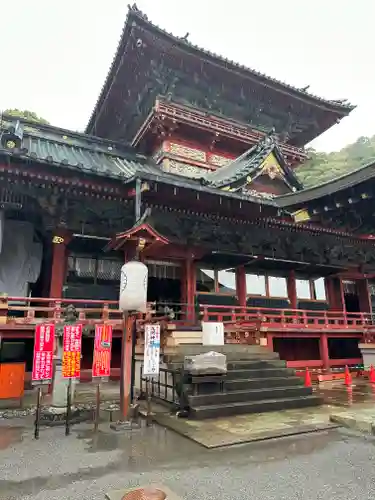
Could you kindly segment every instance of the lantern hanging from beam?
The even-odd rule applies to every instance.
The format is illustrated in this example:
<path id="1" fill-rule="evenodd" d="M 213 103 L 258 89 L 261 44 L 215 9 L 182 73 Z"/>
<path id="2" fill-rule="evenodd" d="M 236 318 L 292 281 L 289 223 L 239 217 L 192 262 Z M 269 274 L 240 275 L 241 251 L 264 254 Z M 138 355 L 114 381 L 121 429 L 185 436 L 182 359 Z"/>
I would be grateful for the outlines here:
<path id="1" fill-rule="evenodd" d="M 145 313 L 147 308 L 147 297 L 148 275 L 148 269 L 146 265 L 137 261 L 130 261 L 122 266 L 121 273 L 119 307 L 123 312 L 140 312 Z"/>

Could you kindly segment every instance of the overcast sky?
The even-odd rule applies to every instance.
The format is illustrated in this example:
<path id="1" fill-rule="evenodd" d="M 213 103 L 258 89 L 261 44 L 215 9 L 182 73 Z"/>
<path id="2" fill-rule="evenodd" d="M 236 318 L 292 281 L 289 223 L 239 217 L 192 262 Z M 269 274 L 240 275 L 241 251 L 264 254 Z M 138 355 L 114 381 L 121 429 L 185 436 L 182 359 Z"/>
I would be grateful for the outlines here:
<path id="1" fill-rule="evenodd" d="M 374 0 L 233 0 L 229 1 L 217 0 L 139 0 L 136 5 L 148 15 L 150 20 L 176 35 L 182 36 L 189 32 L 191 42 L 298 87 L 310 86 L 310 91 L 323 97 L 335 99 L 346 98 L 358 108 L 346 119 L 311 144 L 318 149 L 329 151 L 336 150 L 364 135 L 375 135 L 375 38 L 374 34 L 375 4 Z M 55 125 L 81 131 L 85 128 L 112 60 L 127 12 L 127 0 L 16 0 L 2 15 L 1 31 L 0 110 L 15 107 L 34 111 Z"/>

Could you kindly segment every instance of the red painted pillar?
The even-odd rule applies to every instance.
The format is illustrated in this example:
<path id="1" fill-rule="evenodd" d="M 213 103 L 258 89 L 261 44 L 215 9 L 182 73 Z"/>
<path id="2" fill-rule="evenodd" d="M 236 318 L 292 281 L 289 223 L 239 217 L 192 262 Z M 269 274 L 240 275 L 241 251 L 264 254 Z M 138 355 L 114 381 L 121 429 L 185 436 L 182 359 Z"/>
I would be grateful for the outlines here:
<path id="1" fill-rule="evenodd" d="M 327 286 L 328 298 L 330 305 L 330 309 L 334 310 L 343 311 L 345 310 L 345 306 L 344 291 L 343 284 L 341 278 L 337 277 L 332 277 L 326 279 Z"/>
<path id="2" fill-rule="evenodd" d="M 180 293 L 181 297 L 181 301 L 182 307 L 185 312 L 185 318 L 187 315 L 187 300 L 188 302 L 187 295 L 187 278 L 188 280 L 187 271 L 187 265 L 185 260 L 181 266 L 181 289 Z"/>
<path id="3" fill-rule="evenodd" d="M 371 298 L 369 293 L 368 280 L 366 279 L 361 279 L 357 281 L 357 285 L 358 295 L 360 306 L 360 312 L 369 313 L 371 313 Z"/>
<path id="4" fill-rule="evenodd" d="M 326 278 L 325 280 L 325 284 L 327 296 L 328 305 L 330 310 L 334 310 L 337 309 L 337 303 L 336 296 L 334 288 L 334 283 L 332 278 Z"/>
<path id="5" fill-rule="evenodd" d="M 236 289 L 238 301 L 239 306 L 240 306 L 245 308 L 246 306 L 247 295 L 246 288 L 246 277 L 244 265 L 237 268 L 236 281 Z"/>
<path id="6" fill-rule="evenodd" d="M 196 280 L 196 273 L 195 266 L 194 262 L 192 258 L 187 258 L 185 266 L 186 286 L 186 293 L 187 313 L 187 318 L 193 321 L 195 318 L 195 302 Z"/>
<path id="7" fill-rule="evenodd" d="M 52 249 L 52 259 L 51 276 L 49 297 L 54 298 L 62 298 L 62 292 L 66 274 L 67 258 L 68 255 L 67 250 L 67 246 L 71 239 L 71 234 L 63 230 L 58 230 L 53 234 L 52 241 L 53 248 Z"/>
<path id="8" fill-rule="evenodd" d="M 191 305 L 189 305 L 189 292 L 188 288 L 189 288 L 188 284 L 190 279 L 190 272 L 191 274 L 190 265 L 187 259 L 181 264 L 181 301 L 183 314 L 185 319 L 189 319 L 191 314 Z"/>
<path id="9" fill-rule="evenodd" d="M 345 295 L 344 290 L 344 286 L 343 282 L 341 278 L 339 278 L 339 296 L 340 300 L 339 305 L 340 303 L 340 309 L 345 312 L 346 312 Z"/>
<path id="10" fill-rule="evenodd" d="M 326 333 L 322 333 L 320 337 L 319 346 L 320 353 L 320 357 L 323 363 L 323 368 L 326 373 L 330 371 L 329 355 L 328 342 L 328 338 Z"/>
<path id="11" fill-rule="evenodd" d="M 296 284 L 296 280 L 295 271 L 291 270 L 289 273 L 287 280 L 288 297 L 290 302 L 290 305 L 291 309 L 297 309 L 297 299 Z"/>
<path id="12" fill-rule="evenodd" d="M 274 335 L 272 333 L 268 333 L 268 331 L 266 335 L 267 341 L 267 346 L 272 352 L 274 349 L 273 343 Z"/>

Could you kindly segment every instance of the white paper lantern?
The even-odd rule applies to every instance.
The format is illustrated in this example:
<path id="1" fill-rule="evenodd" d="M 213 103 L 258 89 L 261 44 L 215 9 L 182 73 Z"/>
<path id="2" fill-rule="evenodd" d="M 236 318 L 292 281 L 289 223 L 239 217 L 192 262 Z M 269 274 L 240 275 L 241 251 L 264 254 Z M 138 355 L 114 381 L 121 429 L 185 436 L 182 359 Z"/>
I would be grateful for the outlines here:
<path id="1" fill-rule="evenodd" d="M 137 261 L 132 261 L 123 265 L 121 271 L 119 306 L 121 310 L 125 312 L 130 311 L 134 311 L 146 313 L 147 304 L 148 269 L 146 265 Z"/>

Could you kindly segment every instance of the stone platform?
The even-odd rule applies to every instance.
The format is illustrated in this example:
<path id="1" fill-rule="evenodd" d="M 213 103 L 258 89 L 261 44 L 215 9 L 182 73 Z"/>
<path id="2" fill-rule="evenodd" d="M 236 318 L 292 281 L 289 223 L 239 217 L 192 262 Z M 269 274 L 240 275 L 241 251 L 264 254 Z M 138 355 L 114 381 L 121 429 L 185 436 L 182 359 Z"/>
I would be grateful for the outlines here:
<path id="1" fill-rule="evenodd" d="M 330 416 L 334 408 L 327 406 L 262 413 L 256 413 L 245 415 L 231 416 L 227 418 L 217 418 L 200 421 L 177 418 L 174 414 L 166 412 L 164 406 L 153 404 L 153 420 L 160 425 L 174 431 L 208 449 L 222 448 L 230 446 L 304 434 L 309 434 L 326 431 L 336 428 L 341 424 L 330 423 Z"/>
<path id="2" fill-rule="evenodd" d="M 350 409 L 336 409 L 331 413 L 330 418 L 331 422 L 335 423 L 343 427 L 367 434 L 371 435 L 375 435 L 375 411 L 373 405 L 363 404 L 365 405 L 356 405 Z"/>
<path id="3" fill-rule="evenodd" d="M 271 351 L 265 347 L 234 344 L 228 344 L 221 346 L 180 346 L 172 353 L 164 356 L 164 361 L 168 368 L 180 370 L 185 357 L 212 351 L 225 354 L 227 361 L 227 372 L 224 382 L 201 384 L 192 395 L 188 379 L 184 380 L 183 390 L 186 395 L 189 418 L 200 420 L 210 418 L 218 418 L 251 413 L 257 413 L 315 406 L 321 403 L 320 398 L 312 392 L 312 388 L 305 387 L 302 379 L 296 376 L 295 371 L 286 367 L 286 362 L 279 359 L 279 355 Z"/>

